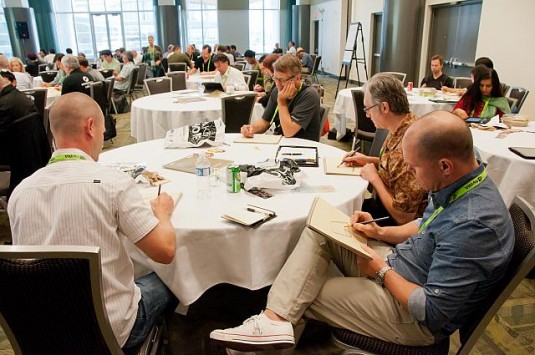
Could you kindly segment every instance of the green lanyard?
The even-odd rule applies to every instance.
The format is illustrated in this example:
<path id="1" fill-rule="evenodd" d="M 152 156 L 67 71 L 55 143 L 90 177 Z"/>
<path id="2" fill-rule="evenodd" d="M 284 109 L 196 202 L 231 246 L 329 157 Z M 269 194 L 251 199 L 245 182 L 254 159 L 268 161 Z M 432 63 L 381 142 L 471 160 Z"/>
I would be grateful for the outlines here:
<path id="1" fill-rule="evenodd" d="M 271 126 L 273 123 L 275 119 L 275 118 L 279 111 L 279 107 L 277 103 L 277 106 L 275 110 L 271 120 L 269 124 Z M 300 85 L 300 86 L 297 92 L 291 100 L 288 106 L 290 106 L 294 99 L 295 99 L 302 89 L 303 85 L 302 81 Z"/>
<path id="2" fill-rule="evenodd" d="M 211 62 L 211 58 L 210 57 L 208 63 L 204 63 L 204 61 L 202 65 L 203 69 L 204 72 L 208 72 L 210 67 Z"/>
<path id="3" fill-rule="evenodd" d="M 71 160 L 85 160 L 87 159 L 83 156 L 78 154 L 61 154 L 53 157 L 49 160 L 48 164 L 52 164 L 57 162 Z"/>
<path id="4" fill-rule="evenodd" d="M 479 115 L 481 117 L 482 117 L 486 110 L 488 106 L 489 100 L 490 102 L 490 97 L 486 97 L 488 98 L 483 98 L 484 104 L 484 106 Z M 472 111 L 470 116 L 473 116 L 475 111 L 475 107 Z"/>
<path id="5" fill-rule="evenodd" d="M 465 184 L 451 195 L 448 201 L 448 205 L 452 203 L 459 198 L 476 187 L 487 178 L 487 172 L 485 168 L 480 174 L 470 181 Z M 419 228 L 418 233 L 423 233 L 427 228 L 430 223 L 444 210 L 444 206 L 439 206 L 434 212 Z"/>

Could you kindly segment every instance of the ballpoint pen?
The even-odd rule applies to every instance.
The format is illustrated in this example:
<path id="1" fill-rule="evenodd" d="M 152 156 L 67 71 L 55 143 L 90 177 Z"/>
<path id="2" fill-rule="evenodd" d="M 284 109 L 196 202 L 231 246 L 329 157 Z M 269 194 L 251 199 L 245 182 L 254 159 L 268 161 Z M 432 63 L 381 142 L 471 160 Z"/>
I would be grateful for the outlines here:
<path id="1" fill-rule="evenodd" d="M 371 223 L 380 221 L 385 220 L 390 218 L 389 216 L 386 216 L 382 217 L 366 221 L 358 222 L 360 224 L 364 225 L 369 224 Z"/>
<path id="2" fill-rule="evenodd" d="M 158 187 L 158 196 L 160 196 L 161 190 L 161 185 L 162 187 L 161 183 Z"/>
<path id="3" fill-rule="evenodd" d="M 337 167 L 339 167 L 344 164 L 344 159 L 347 158 L 354 156 L 356 153 L 356 151 L 354 151 L 346 157 L 343 158 L 342 161 Z"/>

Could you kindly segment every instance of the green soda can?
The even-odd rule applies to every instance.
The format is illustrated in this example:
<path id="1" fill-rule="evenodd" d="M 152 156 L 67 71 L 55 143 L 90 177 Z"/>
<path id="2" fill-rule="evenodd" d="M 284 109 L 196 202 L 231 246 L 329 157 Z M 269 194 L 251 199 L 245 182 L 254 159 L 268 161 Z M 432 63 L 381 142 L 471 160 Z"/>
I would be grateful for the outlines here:
<path id="1" fill-rule="evenodd" d="M 230 192 L 235 193 L 239 192 L 241 188 L 240 181 L 240 170 L 238 166 L 228 166 L 227 169 L 226 173 L 226 177 L 227 191 Z"/>

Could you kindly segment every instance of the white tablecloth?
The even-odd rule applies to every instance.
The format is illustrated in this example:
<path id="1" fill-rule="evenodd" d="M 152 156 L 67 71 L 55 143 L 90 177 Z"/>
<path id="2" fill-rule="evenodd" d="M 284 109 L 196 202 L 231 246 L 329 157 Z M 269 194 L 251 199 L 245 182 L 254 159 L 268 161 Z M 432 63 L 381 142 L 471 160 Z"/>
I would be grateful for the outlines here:
<path id="1" fill-rule="evenodd" d="M 487 170 L 489 175 L 498 187 L 501 194 L 505 202 L 509 206 L 512 202 L 514 197 L 518 195 L 524 198 L 535 206 L 535 160 L 524 159 L 508 150 L 508 147 L 528 147 L 535 148 L 535 133 L 519 132 L 510 134 L 503 138 L 496 138 L 501 131 L 485 131 L 473 128 L 471 130 L 475 146 L 480 150 L 483 160 L 487 162 Z M 530 122 L 530 129 L 535 131 L 535 121 Z"/>
<path id="2" fill-rule="evenodd" d="M 213 82 L 215 76 L 213 75 L 203 75 L 197 74 L 195 75 L 191 75 L 187 77 L 186 84 L 187 89 L 198 89 L 199 85 L 199 83 L 206 82 Z"/>
<path id="3" fill-rule="evenodd" d="M 358 89 L 362 89 L 362 87 L 354 87 L 340 90 L 338 93 L 333 110 L 335 119 L 334 126 L 337 132 L 337 139 L 341 139 L 345 135 L 346 131 L 347 122 L 355 122 L 355 112 L 351 90 Z M 408 93 L 409 104 L 411 112 L 420 117 L 427 113 L 437 110 L 442 110 L 451 111 L 455 105 L 454 103 L 437 103 L 430 101 L 425 97 L 419 96 L 418 90 L 416 89 L 412 92 Z"/>
<path id="4" fill-rule="evenodd" d="M 57 98 L 61 96 L 61 90 L 58 90 L 53 87 L 49 87 L 48 89 L 47 96 L 47 101 L 46 105 L 47 107 L 51 105 Z"/>
<path id="5" fill-rule="evenodd" d="M 177 236 L 177 251 L 174 261 L 168 265 L 159 264 L 150 260 L 132 244 L 127 246 L 138 271 L 140 266 L 154 270 L 179 299 L 183 305 L 190 305 L 212 286 L 221 283 L 228 283 L 255 290 L 271 284 L 296 244 L 303 229 L 313 198 L 319 195 L 349 215 L 361 207 L 363 194 L 369 184 L 359 177 L 347 176 L 325 175 L 322 168 L 303 168 L 303 183 L 310 186 L 328 185 L 334 188 L 334 192 L 301 192 L 277 191 L 271 199 L 263 199 L 242 191 L 238 193 L 227 193 L 225 181 L 221 181 L 217 187 L 212 188 L 212 197 L 208 200 L 196 199 L 196 175 L 165 169 L 161 166 L 202 149 L 165 150 L 161 139 L 118 148 L 101 154 L 100 161 L 105 164 L 120 162 L 147 162 L 147 169 L 157 171 L 172 182 L 162 186 L 162 191 L 180 191 L 184 194 L 175 209 L 172 220 Z M 252 163 L 274 157 L 278 146 L 263 144 L 232 144 L 234 135 L 227 135 L 226 140 L 231 146 L 222 145 L 226 152 L 216 155 L 217 158 L 229 159 L 237 163 Z M 277 217 L 255 228 L 249 228 L 221 219 L 222 214 L 248 203 L 276 211 Z M 282 138 L 281 144 L 313 145 L 319 147 L 319 156 L 343 156 L 344 152 L 334 147 L 306 140 Z M 157 195 L 157 188 L 140 183 L 140 188 Z"/>
<path id="6" fill-rule="evenodd" d="M 178 92 L 173 92 L 147 96 L 133 101 L 131 109 L 131 134 L 139 142 L 161 138 L 164 138 L 168 130 L 201 122 L 206 122 L 215 120 L 221 117 L 221 97 L 214 93 L 202 95 L 202 101 L 198 101 L 186 103 L 177 103 L 178 98 L 195 97 L 199 97 L 198 93 L 194 92 L 187 95 L 183 95 Z M 264 109 L 258 102 L 254 107 L 251 121 L 258 119 L 262 116 Z"/>

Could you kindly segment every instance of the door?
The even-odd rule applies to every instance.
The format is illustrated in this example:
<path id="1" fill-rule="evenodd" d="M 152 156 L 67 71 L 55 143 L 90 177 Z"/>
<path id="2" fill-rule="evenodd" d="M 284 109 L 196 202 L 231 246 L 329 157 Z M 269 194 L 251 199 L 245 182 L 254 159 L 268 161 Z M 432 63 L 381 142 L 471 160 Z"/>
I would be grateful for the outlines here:
<path id="1" fill-rule="evenodd" d="M 319 47 L 320 29 L 320 24 L 319 26 L 320 21 L 319 20 L 315 20 L 314 23 L 314 37 L 313 52 L 314 54 L 319 55 Z"/>
<path id="2" fill-rule="evenodd" d="M 112 52 L 116 49 L 124 47 L 123 24 L 121 13 L 93 13 L 91 16 L 91 22 L 94 41 L 95 49 L 95 54 L 105 49 L 110 49 Z"/>
<path id="3" fill-rule="evenodd" d="M 443 72 L 448 75 L 454 77 L 470 77 L 470 73 L 475 61 L 475 53 L 477 44 L 482 2 L 467 2 L 456 5 L 437 6 L 433 8 L 431 24 L 431 35 L 430 39 L 428 65 L 430 62 L 430 57 L 436 54 L 443 55 L 445 62 Z M 428 68 L 427 73 L 431 72 Z"/>
<path id="4" fill-rule="evenodd" d="M 371 50 L 372 54 L 371 73 L 370 77 L 377 73 L 381 72 L 380 64 L 381 54 L 381 48 L 382 26 L 382 13 L 374 13 L 372 20 L 372 46 Z"/>

